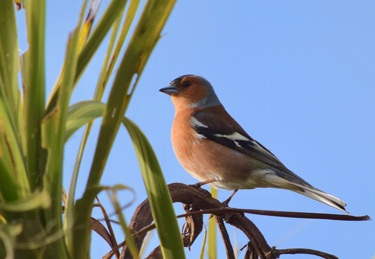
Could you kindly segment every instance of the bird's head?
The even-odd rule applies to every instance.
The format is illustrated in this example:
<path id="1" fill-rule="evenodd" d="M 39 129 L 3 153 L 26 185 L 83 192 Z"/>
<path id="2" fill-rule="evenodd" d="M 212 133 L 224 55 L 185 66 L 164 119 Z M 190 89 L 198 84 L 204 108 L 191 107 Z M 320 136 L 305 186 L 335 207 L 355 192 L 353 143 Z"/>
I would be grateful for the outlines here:
<path id="1" fill-rule="evenodd" d="M 212 86 L 207 80 L 202 77 L 194 75 L 183 75 L 173 80 L 170 85 L 159 90 L 160 91 L 167 94 L 171 96 L 175 106 L 176 112 L 178 109 L 195 108 L 205 108 L 217 106 L 221 105 L 221 104 L 214 91 Z"/>

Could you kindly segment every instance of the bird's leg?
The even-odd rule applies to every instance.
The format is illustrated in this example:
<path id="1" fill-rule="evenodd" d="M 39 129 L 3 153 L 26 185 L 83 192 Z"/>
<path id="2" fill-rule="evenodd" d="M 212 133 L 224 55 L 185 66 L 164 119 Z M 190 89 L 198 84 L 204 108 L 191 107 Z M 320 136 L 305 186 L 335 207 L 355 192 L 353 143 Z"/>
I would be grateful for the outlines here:
<path id="1" fill-rule="evenodd" d="M 191 185 L 192 186 L 198 189 L 199 188 L 204 185 L 207 184 L 217 181 L 217 179 L 213 178 L 214 179 L 210 179 L 205 181 L 199 182 L 195 184 Z"/>
<path id="2" fill-rule="evenodd" d="M 224 205 L 228 206 L 229 203 L 238 190 L 239 189 L 235 189 L 228 199 L 223 202 Z"/>

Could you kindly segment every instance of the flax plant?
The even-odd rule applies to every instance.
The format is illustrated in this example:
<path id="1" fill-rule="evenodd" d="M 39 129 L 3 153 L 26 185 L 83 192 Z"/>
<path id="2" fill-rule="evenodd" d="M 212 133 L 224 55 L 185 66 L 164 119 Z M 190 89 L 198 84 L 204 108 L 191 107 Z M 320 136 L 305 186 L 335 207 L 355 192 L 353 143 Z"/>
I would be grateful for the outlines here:
<path id="1" fill-rule="evenodd" d="M 147 1 L 141 9 L 139 0 L 116 0 L 106 1 L 106 7 L 94 0 L 90 4 L 88 0 L 82 1 L 76 24 L 68 38 L 66 45 L 64 62 L 50 97 L 46 95 L 46 80 L 45 53 L 48 46 L 45 42 L 46 12 L 46 0 L 22 1 L 0 0 L 0 258 L 89 258 L 91 234 L 90 218 L 96 195 L 105 188 L 99 184 L 111 148 L 120 126 L 124 125 L 132 139 L 158 232 L 164 258 L 185 258 L 183 246 L 170 196 L 156 157 L 146 137 L 135 123 L 124 117 L 127 107 L 147 61 L 159 37 L 176 0 Z M 88 91 L 92 91 L 93 99 L 70 105 L 72 93 L 104 38 L 109 33 L 110 39 L 96 86 L 88 87 Z M 85 149 L 93 120 L 100 117 L 102 121 L 89 176 L 82 197 L 76 197 L 77 180 L 79 176 L 81 159 Z M 71 135 L 81 127 L 85 128 L 75 166 L 72 172 L 63 169 L 64 155 L 64 147 Z M 16 18 L 16 8 L 25 8 L 28 48 L 24 54 L 19 54 Z M 139 256 L 124 218 L 119 212 L 120 221 L 134 259 Z M 71 175 L 71 182 L 65 199 L 62 184 L 63 174 Z M 106 87 L 110 88 L 109 98 L 103 101 L 103 92 Z M 98 5 L 106 10 L 98 17 L 97 12 Z M 142 12 L 138 21 L 134 19 L 136 12 Z M 134 33 L 130 34 L 128 29 L 135 23 Z M 123 43 L 129 38 L 128 45 Z"/>

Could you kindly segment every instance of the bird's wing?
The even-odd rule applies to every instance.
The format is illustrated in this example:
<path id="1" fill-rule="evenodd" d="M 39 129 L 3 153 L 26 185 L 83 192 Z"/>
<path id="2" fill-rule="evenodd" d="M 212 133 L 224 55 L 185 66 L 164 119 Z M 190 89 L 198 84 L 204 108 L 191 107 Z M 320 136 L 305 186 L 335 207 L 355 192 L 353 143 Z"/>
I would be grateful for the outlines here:
<path id="1" fill-rule="evenodd" d="M 249 136 L 237 122 L 227 113 L 223 107 L 219 107 L 208 111 L 198 111 L 193 114 L 191 124 L 198 135 L 203 138 L 210 140 L 239 152 L 280 170 L 274 170 L 276 175 L 288 181 L 296 187 L 294 191 L 319 201 L 325 203 L 342 211 L 346 212 L 345 208 L 346 204 L 338 198 L 321 191 L 312 186 L 290 170 L 280 162 L 278 158 L 258 142 Z"/>
<path id="2" fill-rule="evenodd" d="M 249 136 L 237 122 L 227 113 L 223 107 L 214 109 L 201 111 L 197 111 L 193 114 L 191 124 L 195 131 L 202 137 L 210 140 L 242 153 L 271 166 L 279 169 L 285 172 L 291 172 L 280 161 L 279 159 L 261 144 Z"/>

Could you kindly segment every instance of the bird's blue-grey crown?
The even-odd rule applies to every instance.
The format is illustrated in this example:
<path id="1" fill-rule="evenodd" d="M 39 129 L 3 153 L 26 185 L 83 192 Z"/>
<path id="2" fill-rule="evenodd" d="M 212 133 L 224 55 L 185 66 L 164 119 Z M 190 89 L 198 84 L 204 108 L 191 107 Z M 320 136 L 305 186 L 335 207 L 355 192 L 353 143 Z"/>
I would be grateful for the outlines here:
<path id="1" fill-rule="evenodd" d="M 221 105 L 221 103 L 216 94 L 210 82 L 204 78 L 203 77 L 191 74 L 186 74 L 188 75 L 183 75 L 173 80 L 170 84 L 174 86 L 178 86 L 182 80 L 183 79 L 187 77 L 194 77 L 198 79 L 206 88 L 208 93 L 204 98 L 195 103 L 190 107 L 195 108 L 205 108 L 217 106 Z"/>

